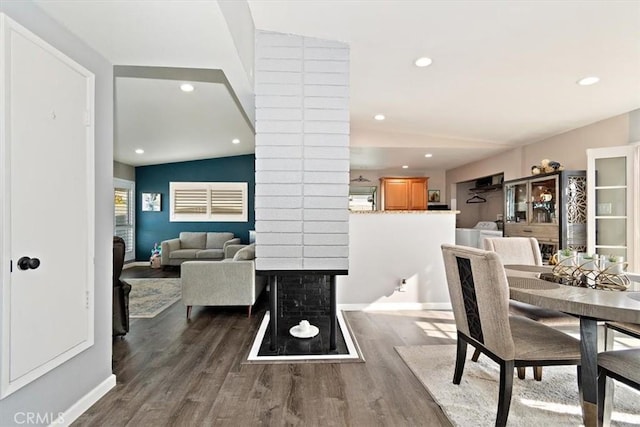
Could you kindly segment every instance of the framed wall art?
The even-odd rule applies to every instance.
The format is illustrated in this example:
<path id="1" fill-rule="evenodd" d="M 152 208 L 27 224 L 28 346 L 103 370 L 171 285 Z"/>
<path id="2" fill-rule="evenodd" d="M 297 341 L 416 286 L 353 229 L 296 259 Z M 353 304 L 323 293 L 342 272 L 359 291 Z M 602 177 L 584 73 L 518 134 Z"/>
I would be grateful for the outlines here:
<path id="1" fill-rule="evenodd" d="M 142 193 L 142 211 L 161 211 L 161 193 Z"/>

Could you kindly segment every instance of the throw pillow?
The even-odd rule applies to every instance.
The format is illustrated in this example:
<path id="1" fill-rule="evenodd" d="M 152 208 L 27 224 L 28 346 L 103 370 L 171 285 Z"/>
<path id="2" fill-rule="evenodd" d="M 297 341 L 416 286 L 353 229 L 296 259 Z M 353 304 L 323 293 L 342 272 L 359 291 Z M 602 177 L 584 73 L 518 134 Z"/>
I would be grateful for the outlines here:
<path id="1" fill-rule="evenodd" d="M 233 258 L 233 261 L 246 260 L 251 260 L 255 259 L 255 246 L 256 245 L 252 244 L 243 248 L 236 253 Z"/>

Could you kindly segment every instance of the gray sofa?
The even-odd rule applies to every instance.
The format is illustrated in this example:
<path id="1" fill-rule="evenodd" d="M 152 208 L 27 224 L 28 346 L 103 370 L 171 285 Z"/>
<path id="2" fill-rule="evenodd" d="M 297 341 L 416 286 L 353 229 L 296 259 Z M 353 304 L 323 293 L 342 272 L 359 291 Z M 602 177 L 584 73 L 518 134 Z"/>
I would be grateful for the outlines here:
<path id="1" fill-rule="evenodd" d="M 188 261 L 183 263 L 181 268 L 182 300 L 187 309 L 187 318 L 189 320 L 192 306 L 235 306 L 239 305 L 248 306 L 248 313 L 251 317 L 251 309 L 266 285 L 266 277 L 262 276 L 256 277 L 255 268 L 255 245 L 228 245 L 226 252 L 227 257 L 222 261 Z"/>
<path id="2" fill-rule="evenodd" d="M 161 263 L 163 266 L 172 265 L 181 265 L 183 262 L 193 260 L 220 260 L 224 259 L 224 251 L 227 246 L 233 244 L 240 244 L 241 238 L 235 238 L 233 233 L 229 232 L 181 232 L 178 238 L 163 241 L 161 244 Z"/>

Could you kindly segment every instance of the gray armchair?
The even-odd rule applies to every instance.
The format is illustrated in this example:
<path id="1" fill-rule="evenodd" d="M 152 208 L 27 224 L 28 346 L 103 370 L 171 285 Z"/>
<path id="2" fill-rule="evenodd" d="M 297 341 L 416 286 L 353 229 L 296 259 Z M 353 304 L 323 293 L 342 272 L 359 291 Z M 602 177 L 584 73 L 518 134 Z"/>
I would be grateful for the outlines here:
<path id="1" fill-rule="evenodd" d="M 255 248 L 253 244 L 240 248 L 236 245 L 231 245 L 227 251 L 228 256 L 234 253 L 233 258 L 227 258 L 220 262 L 212 261 L 188 261 L 183 263 L 181 268 L 182 288 L 182 300 L 187 309 L 187 319 L 190 319 L 192 306 L 232 306 L 241 305 L 248 306 L 248 315 L 251 316 L 252 307 L 266 285 L 266 278 L 262 276 L 256 277 L 255 268 Z"/>

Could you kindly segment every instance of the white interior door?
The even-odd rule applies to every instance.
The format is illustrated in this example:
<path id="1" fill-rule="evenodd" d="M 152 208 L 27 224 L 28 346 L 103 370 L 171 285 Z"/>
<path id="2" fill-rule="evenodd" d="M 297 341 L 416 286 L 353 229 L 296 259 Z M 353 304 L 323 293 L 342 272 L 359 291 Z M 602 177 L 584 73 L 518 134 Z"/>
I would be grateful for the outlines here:
<path id="1" fill-rule="evenodd" d="M 640 231 L 637 225 L 637 213 L 640 209 L 640 200 L 637 196 L 640 172 L 638 171 L 639 165 L 640 145 L 634 144 L 624 146 L 587 149 L 588 165 L 587 173 L 588 201 L 588 240 L 587 249 L 589 253 L 597 253 L 603 255 L 615 255 L 624 257 L 628 265 L 628 271 L 638 272 L 640 268 L 640 253 L 637 246 L 640 241 Z"/>
<path id="2" fill-rule="evenodd" d="M 94 91 L 94 78 L 92 74 L 8 18 L 0 16 L 2 20 L 3 74 L 3 118 L 2 167 L 5 171 L 2 190 L 3 265 L 11 267 L 3 269 L 2 342 L 2 397 L 54 368 L 93 344 L 94 161 L 92 116 Z"/>

